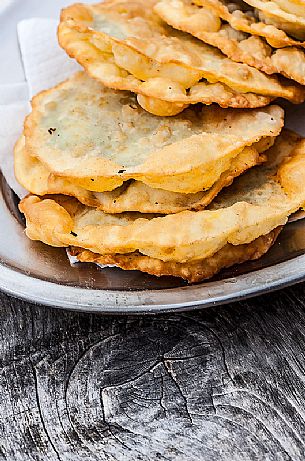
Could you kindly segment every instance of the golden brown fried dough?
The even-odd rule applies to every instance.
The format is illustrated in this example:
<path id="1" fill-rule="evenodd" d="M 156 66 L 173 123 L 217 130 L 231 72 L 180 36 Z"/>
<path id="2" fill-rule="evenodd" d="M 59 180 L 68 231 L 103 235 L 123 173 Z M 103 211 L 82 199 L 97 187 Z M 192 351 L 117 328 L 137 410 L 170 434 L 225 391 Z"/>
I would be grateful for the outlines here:
<path id="1" fill-rule="evenodd" d="M 130 181 L 113 191 L 96 193 L 85 189 L 68 180 L 52 174 L 40 161 L 27 153 L 24 146 L 24 136 L 16 143 L 15 152 L 15 175 L 20 184 L 31 193 L 39 196 L 57 194 L 63 194 L 77 198 L 83 204 L 97 208 L 108 213 L 120 213 L 128 211 L 137 211 L 143 213 L 152 213 L 169 214 L 187 210 L 200 210 L 206 207 L 221 190 L 231 184 L 234 179 L 250 168 L 264 161 L 266 157 L 260 154 L 253 148 L 246 148 L 233 160 L 229 170 L 223 172 L 219 179 L 209 190 L 199 192 L 195 194 L 183 194 L 152 188 L 138 181 Z M 266 139 L 268 144 L 274 142 L 275 138 Z"/>
<path id="2" fill-rule="evenodd" d="M 171 262 L 166 262 L 137 253 L 133 253 L 124 255 L 119 254 L 107 255 L 100 255 L 80 248 L 72 247 L 70 251 L 71 256 L 76 256 L 79 262 L 88 262 L 119 267 L 124 270 L 137 270 L 157 276 L 171 276 L 183 278 L 190 283 L 196 283 L 208 279 L 212 277 L 223 269 L 246 261 L 258 259 L 269 250 L 275 241 L 281 229 L 277 228 L 268 234 L 260 237 L 252 242 L 248 244 L 234 246 L 229 244 L 224 247 L 212 256 L 208 258 L 192 262 L 181 263 Z"/>
<path id="3" fill-rule="evenodd" d="M 245 3 L 237 0 L 233 4 L 228 0 L 194 0 L 195 4 L 209 8 L 227 22 L 235 29 L 252 35 L 263 37 L 273 48 L 280 48 L 290 46 L 300 46 L 304 47 L 305 44 L 288 36 L 284 31 L 274 25 L 267 24 L 261 21 L 257 11 L 250 6 L 245 9 Z"/>
<path id="4" fill-rule="evenodd" d="M 305 7 L 304 0 L 273 0 L 280 8 L 288 13 L 290 13 L 304 18 L 305 16 Z"/>
<path id="5" fill-rule="evenodd" d="M 305 40 L 305 18 L 297 15 L 292 12 L 287 12 L 287 7 L 286 10 L 282 9 L 279 3 L 274 1 L 266 0 L 245 0 L 246 3 L 257 9 L 258 13 L 260 19 L 267 24 L 273 25 L 284 31 L 288 34 L 300 40 Z"/>
<path id="6" fill-rule="evenodd" d="M 232 125 L 224 138 L 223 132 L 205 132 L 205 112 L 188 109 L 182 114 L 175 117 L 167 118 L 156 117 L 149 114 L 138 105 L 133 94 L 117 92 L 106 88 L 83 73 L 79 73 L 52 89 L 41 93 L 32 101 L 33 109 L 25 124 L 26 151 L 32 156 L 36 157 L 54 174 L 88 190 L 99 192 L 114 190 L 128 180 L 132 179 L 140 181 L 151 187 L 181 193 L 195 193 L 211 188 L 223 173 L 231 168 L 231 163 L 243 149 L 264 138 L 268 138 L 278 135 L 283 125 L 283 110 L 277 106 L 249 111 L 244 116 L 238 111 L 235 116 L 231 115 Z M 246 120 L 247 124 L 242 124 L 240 120 Z M 211 113 L 220 113 L 212 109 Z"/>
<path id="7" fill-rule="evenodd" d="M 287 222 L 289 215 L 305 205 L 304 183 L 305 179 L 305 141 L 292 133 L 284 132 L 269 152 L 268 161 L 257 169 L 253 169 L 215 199 L 208 210 L 195 212 L 185 211 L 176 214 L 158 217 L 127 213 L 120 215 L 111 215 L 82 205 L 77 200 L 62 196 L 52 199 L 41 199 L 35 196 L 29 196 L 21 201 L 20 209 L 25 215 L 27 224 L 26 233 L 33 240 L 39 240 L 53 246 L 76 246 L 102 255 L 125 254 L 137 252 L 152 258 L 179 263 L 187 263 L 208 258 L 212 256 L 228 244 L 236 246 L 247 244 L 283 225 Z"/>
<path id="8" fill-rule="evenodd" d="M 216 47 L 234 61 L 244 63 L 257 68 L 268 74 L 272 74 L 279 73 L 301 84 L 305 84 L 305 52 L 301 49 L 297 47 L 288 47 L 284 49 L 273 49 L 262 37 L 251 35 L 234 29 L 228 24 L 220 23 L 219 27 L 213 29 L 209 26 L 209 22 L 201 24 L 201 18 L 203 17 L 208 19 L 211 14 L 217 15 L 212 9 L 197 6 L 190 0 L 162 0 L 155 5 L 155 10 L 166 23 L 178 29 L 191 34 L 204 42 Z"/>
<path id="9" fill-rule="evenodd" d="M 216 49 L 197 40 L 188 35 L 171 29 L 147 8 L 144 0 L 135 0 L 131 2 L 110 2 L 94 5 L 74 5 L 63 11 L 58 34 L 60 44 L 69 54 L 77 59 L 93 77 L 99 79 L 103 72 L 96 51 L 114 61 L 114 64 L 138 79 L 149 83 L 150 79 L 165 78 L 180 85 L 183 90 L 190 89 L 203 78 L 212 83 L 220 82 L 237 92 L 246 93 L 254 93 L 270 97 L 282 97 L 294 102 L 303 102 L 305 95 L 303 89 L 296 85 L 283 84 L 275 77 L 271 77 L 247 65 L 234 62 L 226 57 Z"/>

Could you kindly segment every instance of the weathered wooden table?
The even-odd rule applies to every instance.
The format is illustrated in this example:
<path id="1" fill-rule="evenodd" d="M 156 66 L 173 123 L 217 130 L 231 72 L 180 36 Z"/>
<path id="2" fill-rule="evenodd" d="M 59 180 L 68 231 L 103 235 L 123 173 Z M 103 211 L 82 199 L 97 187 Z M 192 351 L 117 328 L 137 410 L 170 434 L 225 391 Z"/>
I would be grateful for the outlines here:
<path id="1" fill-rule="evenodd" d="M 68 312 L 33 305 L 1 295 L 0 349 L 1 369 L 0 394 L 0 457 L 5 460 L 60 460 L 64 461 L 93 460 L 151 461 L 168 460 L 191 461 L 220 460 L 230 461 L 241 460 L 305 460 L 305 283 L 279 292 L 240 303 L 180 315 L 147 317 L 109 317 Z"/>

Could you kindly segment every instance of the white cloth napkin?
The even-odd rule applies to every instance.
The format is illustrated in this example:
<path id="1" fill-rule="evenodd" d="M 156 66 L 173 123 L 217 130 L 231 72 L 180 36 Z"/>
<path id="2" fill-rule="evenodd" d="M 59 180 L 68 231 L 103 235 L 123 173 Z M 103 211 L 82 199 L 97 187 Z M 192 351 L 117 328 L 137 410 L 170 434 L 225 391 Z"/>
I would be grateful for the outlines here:
<path id="1" fill-rule="evenodd" d="M 21 21 L 18 25 L 18 36 L 23 64 L 28 85 L 30 98 L 39 92 L 55 85 L 64 80 L 73 73 L 81 68 L 74 60 L 70 59 L 64 51 L 59 46 L 57 40 L 57 21 L 48 19 L 38 19 L 34 18 Z"/>
<path id="2" fill-rule="evenodd" d="M 6 105 L 18 103 L 28 101 L 29 97 L 28 86 L 26 82 L 19 83 L 11 84 L 6 84 L 0 85 L 0 105 Z"/>
<path id="3" fill-rule="evenodd" d="M 34 18 L 21 21 L 18 25 L 18 37 L 25 74 L 27 81 L 13 84 L 0 85 L 0 167 L 9 185 L 19 197 L 23 197 L 27 193 L 17 182 L 14 175 L 13 160 L 13 151 L 14 145 L 22 131 L 24 119 L 30 110 L 30 99 L 39 91 L 52 87 L 72 74 L 80 68 L 77 63 L 70 59 L 57 43 L 57 20 Z"/>
<path id="4" fill-rule="evenodd" d="M 4 12 L 7 9 L 13 4 L 14 0 L 1 0 L 0 9 L 0 13 Z"/>

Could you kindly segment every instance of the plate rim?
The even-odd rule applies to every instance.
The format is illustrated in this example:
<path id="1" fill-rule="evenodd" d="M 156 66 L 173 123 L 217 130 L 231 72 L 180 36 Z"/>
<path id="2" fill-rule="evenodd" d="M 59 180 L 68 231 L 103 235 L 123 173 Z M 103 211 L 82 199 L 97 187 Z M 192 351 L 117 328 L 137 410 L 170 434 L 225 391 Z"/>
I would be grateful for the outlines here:
<path id="1" fill-rule="evenodd" d="M 172 313 L 205 308 L 212 306 L 222 305 L 256 296 L 295 284 L 305 280 L 305 253 L 289 260 L 271 266 L 219 281 L 209 281 L 199 284 L 163 290 L 144 290 L 140 291 L 104 290 L 71 286 L 47 281 L 27 275 L 13 268 L 0 263 L 0 289 L 10 295 L 34 303 L 51 307 L 82 312 L 108 314 L 143 314 Z M 178 299 L 182 295 L 183 301 Z"/>

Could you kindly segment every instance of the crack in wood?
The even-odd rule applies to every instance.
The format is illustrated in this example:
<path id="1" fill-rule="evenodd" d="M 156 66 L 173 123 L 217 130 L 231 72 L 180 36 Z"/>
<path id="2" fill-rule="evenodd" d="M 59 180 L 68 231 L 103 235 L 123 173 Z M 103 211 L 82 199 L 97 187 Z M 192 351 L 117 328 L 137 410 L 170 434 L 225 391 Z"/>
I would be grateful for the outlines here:
<path id="1" fill-rule="evenodd" d="M 184 395 L 178 382 L 171 368 L 171 361 L 169 360 L 165 360 L 164 358 L 163 363 L 165 368 L 168 374 L 175 384 L 181 398 L 182 398 L 184 405 L 184 409 L 188 419 L 189 419 L 190 423 L 193 424 L 193 420 L 191 415 L 188 409 L 188 405 L 186 396 Z"/>
<path id="2" fill-rule="evenodd" d="M 199 461 L 262 461 L 303 461 L 305 450 L 305 383 L 304 370 L 305 330 L 305 284 L 276 294 L 221 308 L 213 308 L 197 313 L 141 318 L 130 317 L 117 319 L 45 309 L 0 296 L 0 360 L 2 374 L 0 378 L 0 421 L 0 456 L 6 461 L 61 461 Z"/>
<path id="3" fill-rule="evenodd" d="M 38 410 L 42 426 L 45 434 L 55 454 L 58 461 L 62 461 L 62 459 L 55 445 L 52 440 L 51 436 L 50 436 L 46 425 L 44 419 L 41 407 L 38 389 L 38 382 L 37 377 L 36 370 L 30 358 L 30 362 L 32 366 L 33 374 L 35 382 L 35 392 Z"/>

